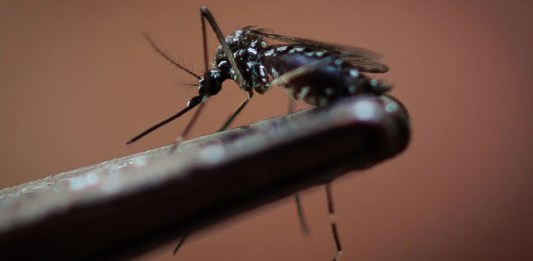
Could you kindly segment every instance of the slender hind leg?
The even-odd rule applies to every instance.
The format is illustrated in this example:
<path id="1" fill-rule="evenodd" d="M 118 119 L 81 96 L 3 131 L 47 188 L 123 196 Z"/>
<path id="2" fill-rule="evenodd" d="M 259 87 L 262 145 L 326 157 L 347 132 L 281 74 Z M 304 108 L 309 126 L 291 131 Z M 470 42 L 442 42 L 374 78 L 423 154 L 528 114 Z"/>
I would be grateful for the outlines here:
<path id="1" fill-rule="evenodd" d="M 309 227 L 304 213 L 300 196 L 298 192 L 297 191 L 294 195 L 294 199 L 296 204 L 297 212 L 298 217 L 300 226 L 302 232 L 306 237 L 309 233 Z M 289 97 L 288 112 L 289 115 L 295 111 L 295 104 L 294 100 Z"/>
<path id="2" fill-rule="evenodd" d="M 275 79 L 271 83 L 271 85 L 284 85 L 288 83 L 293 79 L 300 76 L 310 73 L 315 69 L 324 64 L 334 61 L 335 58 L 329 57 L 303 66 L 302 66 L 286 73 Z M 305 217 L 300 197 L 298 192 L 294 194 L 295 201 L 297 208 L 297 212 L 301 228 L 304 235 L 306 235 L 309 233 L 309 229 L 308 224 Z M 289 98 L 289 114 L 294 111 L 294 101 Z M 335 238 L 338 239 L 336 228 L 334 230 Z M 337 246 L 337 249 L 340 249 L 340 242 Z M 333 222 L 331 226 L 335 226 Z M 333 206 L 331 203 L 331 207 Z M 332 211 L 329 213 L 333 213 Z M 328 200 L 329 203 L 329 197 Z"/>
<path id="3" fill-rule="evenodd" d="M 173 255 L 175 255 L 179 249 L 186 239 L 188 235 L 189 234 L 186 234 L 180 238 L 178 243 L 176 245 L 173 251 Z"/>
<path id="4" fill-rule="evenodd" d="M 303 209 L 299 192 L 296 192 L 294 195 L 294 199 L 296 204 L 298 217 L 299 221 L 300 227 L 304 236 L 307 236 L 309 233 L 309 228 Z"/>
<path id="5" fill-rule="evenodd" d="M 248 94 L 246 98 L 237 108 L 230 116 L 225 122 L 221 128 L 217 131 L 220 132 L 226 130 L 236 117 L 243 109 L 248 103 L 251 98 L 252 98 L 253 94 L 253 93 L 251 90 Z"/>
<path id="6" fill-rule="evenodd" d="M 336 249 L 336 253 L 332 260 L 334 261 L 338 261 L 340 258 L 342 254 L 342 248 L 339 237 L 335 219 L 334 215 L 335 213 L 334 209 L 333 196 L 332 198 L 331 184 L 329 183 L 325 185 L 327 200 L 328 209 L 331 228 L 335 245 Z"/>

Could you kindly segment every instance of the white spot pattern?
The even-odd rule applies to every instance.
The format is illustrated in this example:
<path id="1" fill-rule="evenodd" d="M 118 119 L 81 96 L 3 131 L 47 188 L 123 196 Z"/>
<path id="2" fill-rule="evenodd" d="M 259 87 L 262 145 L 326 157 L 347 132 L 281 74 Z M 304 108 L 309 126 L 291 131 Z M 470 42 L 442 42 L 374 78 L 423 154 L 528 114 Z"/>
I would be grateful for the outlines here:
<path id="1" fill-rule="evenodd" d="M 301 90 L 299 94 L 298 95 L 297 99 L 300 100 L 304 100 L 304 98 L 308 95 L 310 91 L 310 87 L 308 86 L 304 86 Z"/>
<path id="2" fill-rule="evenodd" d="M 358 77 L 359 76 L 359 72 L 358 71 L 354 69 L 350 69 L 349 72 L 350 76 L 354 78 Z"/>
<path id="3" fill-rule="evenodd" d="M 275 78 L 279 77 L 279 73 L 274 69 L 276 68 L 271 68 L 271 73 L 274 78 Z"/>
<path id="4" fill-rule="evenodd" d="M 254 48 L 248 48 L 247 51 L 254 54 L 255 56 L 257 54 L 257 50 Z"/>

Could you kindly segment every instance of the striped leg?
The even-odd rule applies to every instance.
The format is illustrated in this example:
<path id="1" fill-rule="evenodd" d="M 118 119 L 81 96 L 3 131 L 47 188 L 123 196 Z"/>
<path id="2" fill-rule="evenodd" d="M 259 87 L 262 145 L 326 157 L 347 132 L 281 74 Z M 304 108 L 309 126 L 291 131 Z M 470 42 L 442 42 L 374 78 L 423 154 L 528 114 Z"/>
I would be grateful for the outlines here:
<path id="1" fill-rule="evenodd" d="M 331 188 L 331 184 L 329 183 L 325 185 L 327 200 L 329 216 L 331 228 L 335 245 L 336 249 L 336 253 L 332 260 L 334 261 L 338 261 L 340 258 L 342 254 L 342 249 L 339 237 L 335 219 L 334 214 L 334 206 Z"/>
<path id="2" fill-rule="evenodd" d="M 296 204 L 298 217 L 302 233 L 306 236 L 309 234 L 309 227 L 306 219 L 304 213 L 302 205 L 300 196 L 298 192 L 297 191 L 294 195 L 294 199 Z M 288 114 L 289 114 L 293 113 L 295 109 L 295 101 L 289 97 Z"/>

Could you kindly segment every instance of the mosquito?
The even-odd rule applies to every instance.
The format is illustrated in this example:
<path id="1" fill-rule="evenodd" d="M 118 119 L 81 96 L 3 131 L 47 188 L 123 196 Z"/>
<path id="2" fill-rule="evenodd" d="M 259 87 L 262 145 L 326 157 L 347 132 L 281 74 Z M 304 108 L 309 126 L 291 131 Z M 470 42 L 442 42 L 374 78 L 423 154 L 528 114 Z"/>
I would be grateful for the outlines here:
<path id="1" fill-rule="evenodd" d="M 289 113 L 293 112 L 294 101 L 302 101 L 313 106 L 320 107 L 327 106 L 345 97 L 361 95 L 380 95 L 391 90 L 391 85 L 384 81 L 371 78 L 363 73 L 383 73 L 388 71 L 388 67 L 378 61 L 382 57 L 375 52 L 361 48 L 328 43 L 302 38 L 271 33 L 262 28 L 251 26 L 240 28 L 225 37 L 208 8 L 202 6 L 200 10 L 205 72 L 200 76 L 173 60 L 157 46 L 147 34 L 143 34 L 153 48 L 169 62 L 198 80 L 198 95 L 191 98 L 182 110 L 149 128 L 131 139 L 127 144 L 135 142 L 153 131 L 174 120 L 196 107 L 199 107 L 175 143 L 179 144 L 189 132 L 209 98 L 219 93 L 223 82 L 230 79 L 236 82 L 240 89 L 246 93 L 246 97 L 218 131 L 225 130 L 249 102 L 254 93 L 264 94 L 273 86 L 281 86 L 289 96 Z M 331 230 L 336 250 L 333 260 L 338 260 L 343 252 L 334 216 L 333 198 L 330 184 L 325 184 Z M 210 69 L 209 64 L 206 25 L 206 21 L 214 32 L 219 44 Z M 298 193 L 294 195 L 302 232 L 307 235 L 308 228 Z M 181 238 L 174 251 L 174 255 L 185 240 L 187 234 Z"/>

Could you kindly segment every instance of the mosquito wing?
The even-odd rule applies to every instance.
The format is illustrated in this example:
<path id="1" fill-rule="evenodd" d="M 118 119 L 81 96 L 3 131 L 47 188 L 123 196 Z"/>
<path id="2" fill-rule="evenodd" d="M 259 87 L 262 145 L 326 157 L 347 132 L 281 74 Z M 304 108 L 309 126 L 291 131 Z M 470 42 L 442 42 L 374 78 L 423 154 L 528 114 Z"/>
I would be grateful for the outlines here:
<path id="1" fill-rule="evenodd" d="M 354 67 L 358 68 L 361 72 L 376 73 L 384 73 L 388 71 L 389 70 L 388 66 L 377 61 L 369 59 L 356 57 L 346 57 L 348 58 L 344 58 L 345 62 L 352 64 Z"/>
<path id="2" fill-rule="evenodd" d="M 377 61 L 379 59 L 383 56 L 376 52 L 362 48 L 329 43 L 297 37 L 281 35 L 272 33 L 269 33 L 262 29 L 250 29 L 251 33 L 267 38 L 286 43 L 296 45 L 306 46 L 323 49 L 339 55 L 347 62 L 358 68 L 363 72 L 378 73 L 383 73 L 388 71 L 388 67 L 385 65 Z"/>

